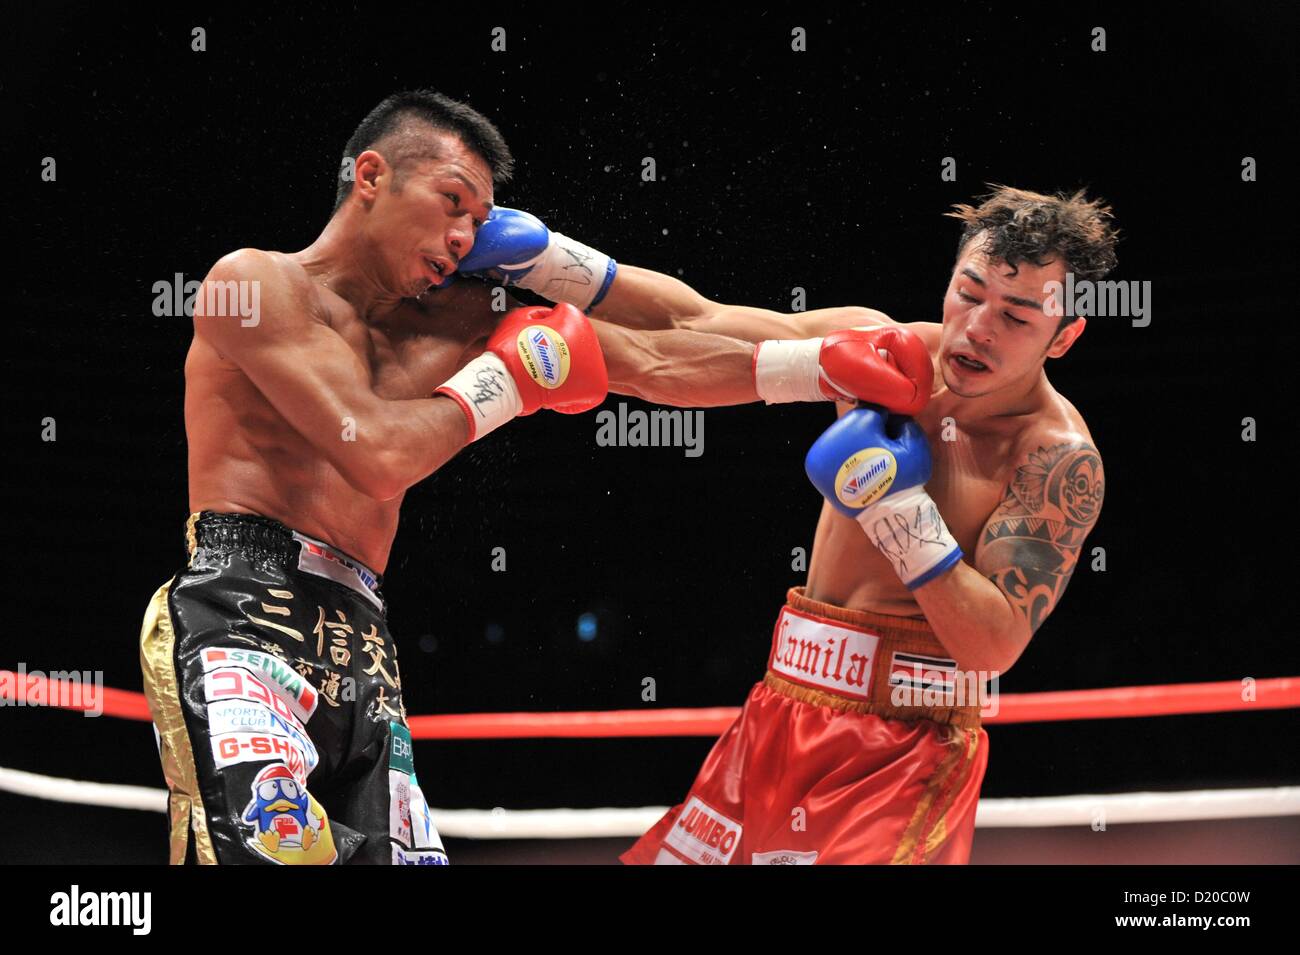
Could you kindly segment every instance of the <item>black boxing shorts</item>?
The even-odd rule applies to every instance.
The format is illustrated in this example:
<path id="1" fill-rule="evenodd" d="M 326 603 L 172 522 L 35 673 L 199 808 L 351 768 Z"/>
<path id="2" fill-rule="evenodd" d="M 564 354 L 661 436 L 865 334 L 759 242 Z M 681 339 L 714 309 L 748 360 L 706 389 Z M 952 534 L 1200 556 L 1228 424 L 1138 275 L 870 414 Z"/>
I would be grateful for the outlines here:
<path id="1" fill-rule="evenodd" d="M 210 864 L 447 864 L 447 858 L 415 775 L 394 644 L 387 627 L 379 576 L 347 555 L 267 517 L 205 512 L 191 517 L 187 526 L 188 566 L 156 592 L 144 617 L 140 649 L 144 683 L 169 792 L 170 862 Z"/>

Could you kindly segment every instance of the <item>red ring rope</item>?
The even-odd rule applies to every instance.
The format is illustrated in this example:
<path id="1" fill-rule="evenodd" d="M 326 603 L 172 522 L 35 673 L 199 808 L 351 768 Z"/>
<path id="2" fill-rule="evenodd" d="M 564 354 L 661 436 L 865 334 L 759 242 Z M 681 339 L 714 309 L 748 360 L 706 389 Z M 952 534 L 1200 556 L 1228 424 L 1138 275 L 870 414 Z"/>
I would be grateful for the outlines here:
<path id="1" fill-rule="evenodd" d="M 1252 680 L 1250 699 L 1245 699 L 1244 681 L 1165 685 L 997 695 L 998 713 L 984 717 L 985 724 L 1157 716 L 1300 707 L 1300 676 Z M 408 721 L 414 739 L 553 738 L 592 738 L 720 735 L 738 715 L 739 707 L 563 712 L 484 713 L 412 716 Z M 96 708 L 93 701 L 68 702 L 76 683 L 50 680 L 39 674 L 21 674 L 0 669 L 0 697 L 15 703 L 21 698 L 26 705 L 46 705 L 84 711 Z M 110 688 L 99 690 L 104 715 L 148 722 L 151 718 L 142 693 Z"/>

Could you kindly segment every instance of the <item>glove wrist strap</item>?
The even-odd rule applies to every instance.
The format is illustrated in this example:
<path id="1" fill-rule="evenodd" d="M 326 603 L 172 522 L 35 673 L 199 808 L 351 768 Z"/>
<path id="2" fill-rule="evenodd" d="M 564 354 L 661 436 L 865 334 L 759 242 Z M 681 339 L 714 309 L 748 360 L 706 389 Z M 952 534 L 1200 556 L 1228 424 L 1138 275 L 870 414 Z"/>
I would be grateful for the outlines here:
<path id="1" fill-rule="evenodd" d="M 821 373 L 819 358 L 822 342 L 821 338 L 801 340 L 766 340 L 759 343 L 754 360 L 755 387 L 758 396 L 768 404 L 830 400 L 822 393 L 820 385 Z"/>
<path id="2" fill-rule="evenodd" d="M 610 256 L 557 232 L 550 231 L 546 249 L 532 262 L 519 264 L 531 266 L 528 272 L 517 281 L 518 286 L 535 292 L 553 302 L 570 303 L 585 311 L 598 305 L 606 293 L 616 274 L 616 264 Z"/>
<path id="3" fill-rule="evenodd" d="M 486 352 L 468 363 L 437 389 L 435 393 L 450 397 L 458 403 L 466 415 L 469 425 L 469 441 L 477 440 L 514 418 L 522 411 L 523 405 L 519 391 L 503 360 L 492 352 Z"/>
<path id="4" fill-rule="evenodd" d="M 856 519 L 879 550 L 892 563 L 899 578 L 911 590 L 935 578 L 959 562 L 962 556 L 961 548 L 949 532 L 937 507 L 923 487 L 916 487 L 887 496 L 865 509 Z"/>

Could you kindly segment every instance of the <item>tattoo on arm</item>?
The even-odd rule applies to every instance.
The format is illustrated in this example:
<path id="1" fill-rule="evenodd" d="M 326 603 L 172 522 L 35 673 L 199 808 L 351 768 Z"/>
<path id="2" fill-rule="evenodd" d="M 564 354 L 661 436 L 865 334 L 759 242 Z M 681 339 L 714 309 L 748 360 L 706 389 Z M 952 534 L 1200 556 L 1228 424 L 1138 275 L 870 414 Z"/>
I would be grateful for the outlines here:
<path id="1" fill-rule="evenodd" d="M 1003 501 L 984 526 L 975 565 L 997 585 L 1029 622 L 1031 632 L 1035 633 L 1060 598 L 1074 570 L 1082 544 L 1100 514 L 1104 492 L 1104 473 L 1098 451 L 1084 441 L 1041 447 L 1030 454 L 1011 481 Z"/>

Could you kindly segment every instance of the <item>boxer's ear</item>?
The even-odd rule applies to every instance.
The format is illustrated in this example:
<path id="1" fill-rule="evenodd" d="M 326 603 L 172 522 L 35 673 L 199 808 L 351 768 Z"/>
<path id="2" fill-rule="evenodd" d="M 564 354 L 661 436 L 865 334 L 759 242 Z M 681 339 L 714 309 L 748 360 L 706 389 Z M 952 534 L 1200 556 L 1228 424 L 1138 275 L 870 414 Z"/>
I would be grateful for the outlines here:
<path id="1" fill-rule="evenodd" d="M 1058 358 L 1066 354 L 1076 340 L 1082 335 L 1087 322 L 1086 318 L 1079 317 L 1058 332 L 1049 345 L 1044 356 L 1050 358 Z"/>
<path id="2" fill-rule="evenodd" d="M 390 169 L 383 156 L 371 148 L 359 154 L 355 161 L 354 168 L 355 183 L 354 190 L 359 193 L 366 202 L 372 201 L 377 190 L 380 179 L 390 173 Z"/>

